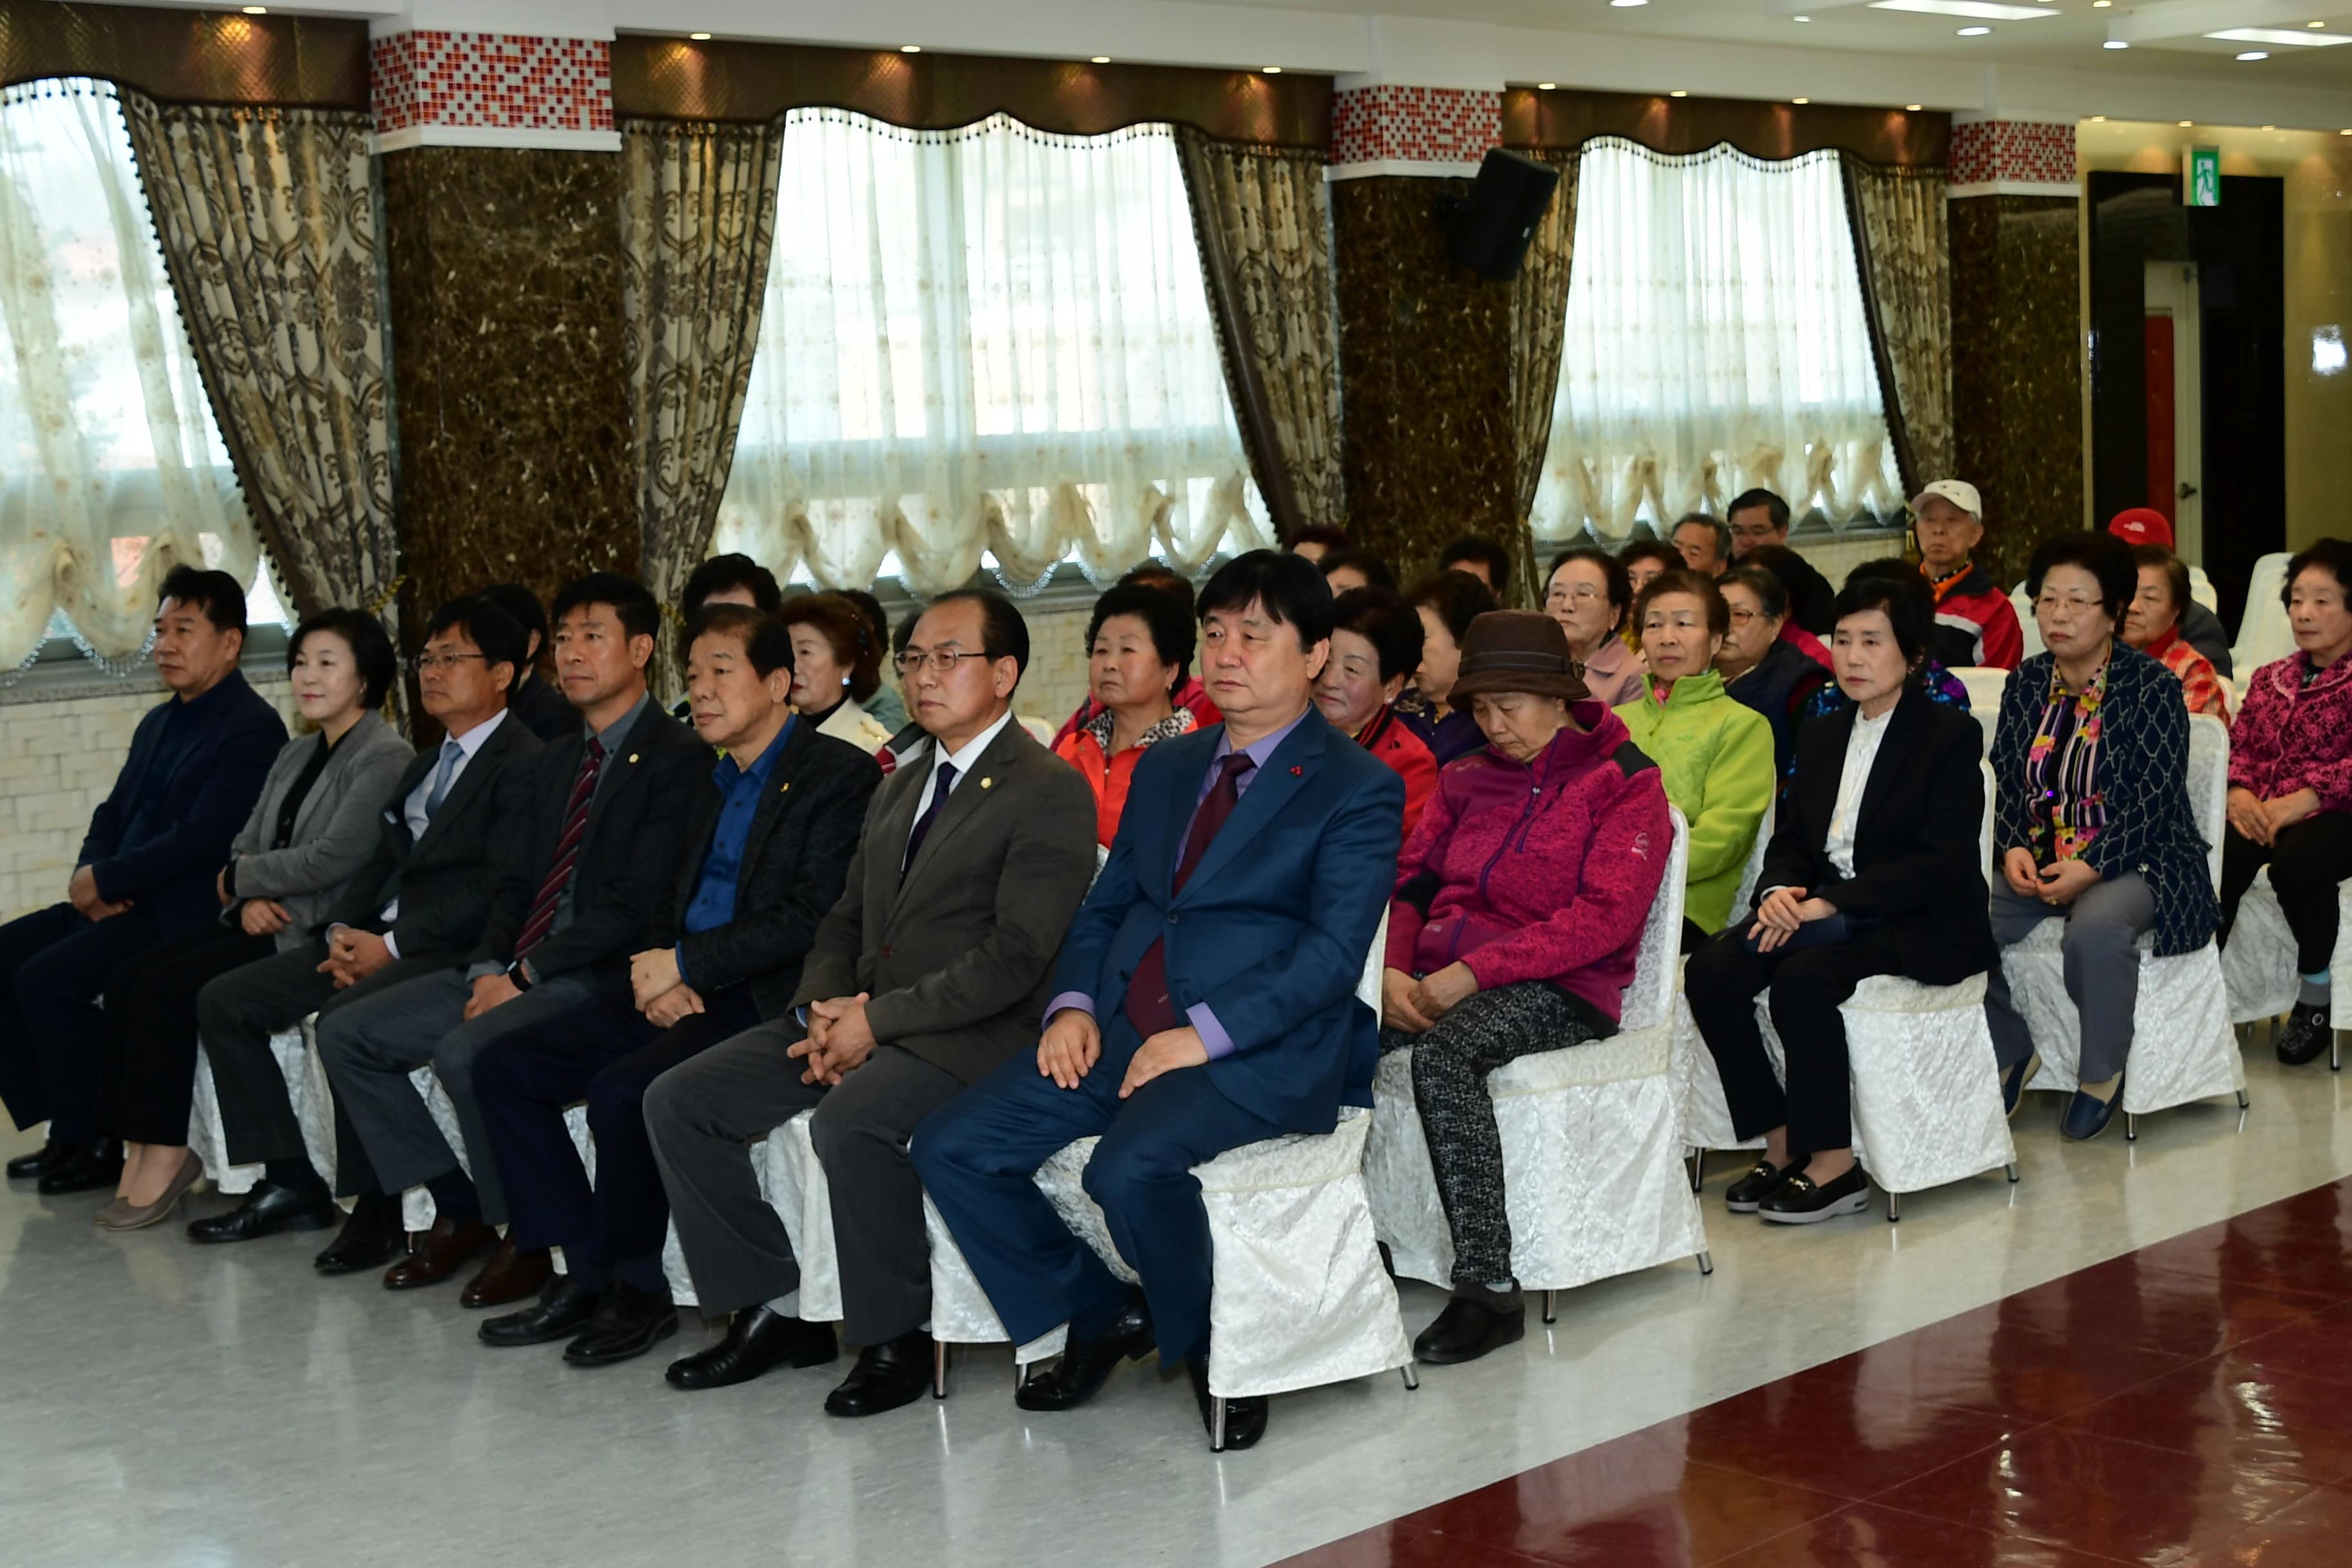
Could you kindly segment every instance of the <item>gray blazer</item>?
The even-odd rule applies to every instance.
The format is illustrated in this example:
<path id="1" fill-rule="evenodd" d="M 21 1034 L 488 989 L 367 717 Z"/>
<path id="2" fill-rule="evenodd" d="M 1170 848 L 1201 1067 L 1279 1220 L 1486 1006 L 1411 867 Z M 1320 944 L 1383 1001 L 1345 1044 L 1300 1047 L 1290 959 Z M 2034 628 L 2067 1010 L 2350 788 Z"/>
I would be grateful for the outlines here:
<path id="1" fill-rule="evenodd" d="M 1097 868 L 1093 794 L 1079 772 L 1038 744 L 1016 720 L 1007 723 L 954 789 L 901 878 L 903 854 L 930 773 L 935 742 L 925 741 L 898 768 L 869 802 L 843 896 L 818 926 L 793 1005 L 868 992 L 867 1019 L 877 1040 L 900 1046 L 970 1084 L 1038 1039 L 1056 952 Z"/>
<path id="2" fill-rule="evenodd" d="M 389 805 L 404 770 L 415 757 L 412 748 L 374 710 L 366 710 L 331 752 L 326 764 L 297 812 L 292 837 L 285 849 L 269 849 L 279 808 L 319 741 L 315 733 L 298 734 L 284 746 L 271 766 L 254 810 L 230 847 L 239 900 L 268 899 L 280 903 L 292 918 L 274 940 L 280 952 L 300 946 L 324 926 L 352 877 L 367 861 L 379 838 L 378 816 Z M 236 905 L 223 912 L 224 922 L 238 919 Z"/>

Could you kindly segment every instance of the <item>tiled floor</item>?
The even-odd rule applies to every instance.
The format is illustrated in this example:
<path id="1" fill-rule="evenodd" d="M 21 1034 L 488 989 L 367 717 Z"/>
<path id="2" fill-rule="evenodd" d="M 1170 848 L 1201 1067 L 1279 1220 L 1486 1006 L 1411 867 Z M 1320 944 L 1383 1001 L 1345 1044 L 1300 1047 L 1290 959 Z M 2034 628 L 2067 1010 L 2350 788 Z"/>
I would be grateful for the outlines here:
<path id="1" fill-rule="evenodd" d="M 2091 1267 L 1450 1500 L 1291 1560 L 1303 1568 L 1370 1568 L 1379 1564 L 1527 1565 L 1958 1568 L 2113 1563 L 2275 1568 L 2352 1560 L 2352 1184 L 2341 1180 Z"/>

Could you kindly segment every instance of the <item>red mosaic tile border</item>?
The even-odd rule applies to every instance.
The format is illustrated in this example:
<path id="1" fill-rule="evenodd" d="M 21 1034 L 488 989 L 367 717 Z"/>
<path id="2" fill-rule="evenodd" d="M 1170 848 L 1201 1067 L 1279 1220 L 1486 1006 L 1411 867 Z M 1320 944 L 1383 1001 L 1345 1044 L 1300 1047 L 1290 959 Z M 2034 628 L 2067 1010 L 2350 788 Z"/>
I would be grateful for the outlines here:
<path id="1" fill-rule="evenodd" d="M 1391 161 L 1432 163 L 1475 163 L 1501 141 L 1501 93 L 1391 85 L 1342 89 L 1334 95 L 1330 161 L 1336 164 Z"/>
<path id="2" fill-rule="evenodd" d="M 378 132 L 390 132 L 425 125 L 583 132 L 614 130 L 610 45 L 606 40 L 418 30 L 379 37 L 371 46 L 372 99 Z"/>
<path id="3" fill-rule="evenodd" d="M 1956 123 L 1952 128 L 1949 181 L 1954 184 L 1979 184 L 1999 181 L 2072 184 L 2078 181 L 2075 128 L 2072 124 L 1990 121 Z"/>

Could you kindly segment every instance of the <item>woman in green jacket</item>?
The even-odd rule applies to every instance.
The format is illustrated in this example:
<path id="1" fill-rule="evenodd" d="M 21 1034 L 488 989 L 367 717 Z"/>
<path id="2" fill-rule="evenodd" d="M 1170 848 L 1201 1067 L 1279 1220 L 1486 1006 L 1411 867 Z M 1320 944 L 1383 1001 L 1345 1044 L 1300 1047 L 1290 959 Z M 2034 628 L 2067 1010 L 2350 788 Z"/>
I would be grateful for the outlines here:
<path id="1" fill-rule="evenodd" d="M 1775 788 L 1774 747 L 1769 725 L 1760 715 L 1730 697 L 1712 665 L 1728 627 L 1728 606 L 1714 583 L 1691 571 L 1670 571 L 1656 577 L 1642 594 L 1635 609 L 1647 670 L 1639 700 L 1615 709 L 1639 749 L 1658 764 L 1668 800 L 1687 820 L 1689 835 L 1684 952 L 1723 927 Z"/>

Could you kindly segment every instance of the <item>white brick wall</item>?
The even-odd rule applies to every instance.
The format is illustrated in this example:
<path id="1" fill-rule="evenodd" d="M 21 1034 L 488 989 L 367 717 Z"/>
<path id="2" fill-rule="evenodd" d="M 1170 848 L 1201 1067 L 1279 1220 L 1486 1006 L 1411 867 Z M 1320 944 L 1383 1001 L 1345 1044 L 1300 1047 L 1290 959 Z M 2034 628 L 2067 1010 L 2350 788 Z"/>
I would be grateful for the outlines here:
<path id="1" fill-rule="evenodd" d="M 0 914 L 8 918 L 61 900 L 91 813 L 111 787 L 140 718 L 163 698 L 160 685 L 148 679 L 95 690 L 82 683 L 54 699 L 15 701 L 0 706 Z M 256 689 L 294 723 L 290 688 L 282 677 L 255 681 Z"/>

